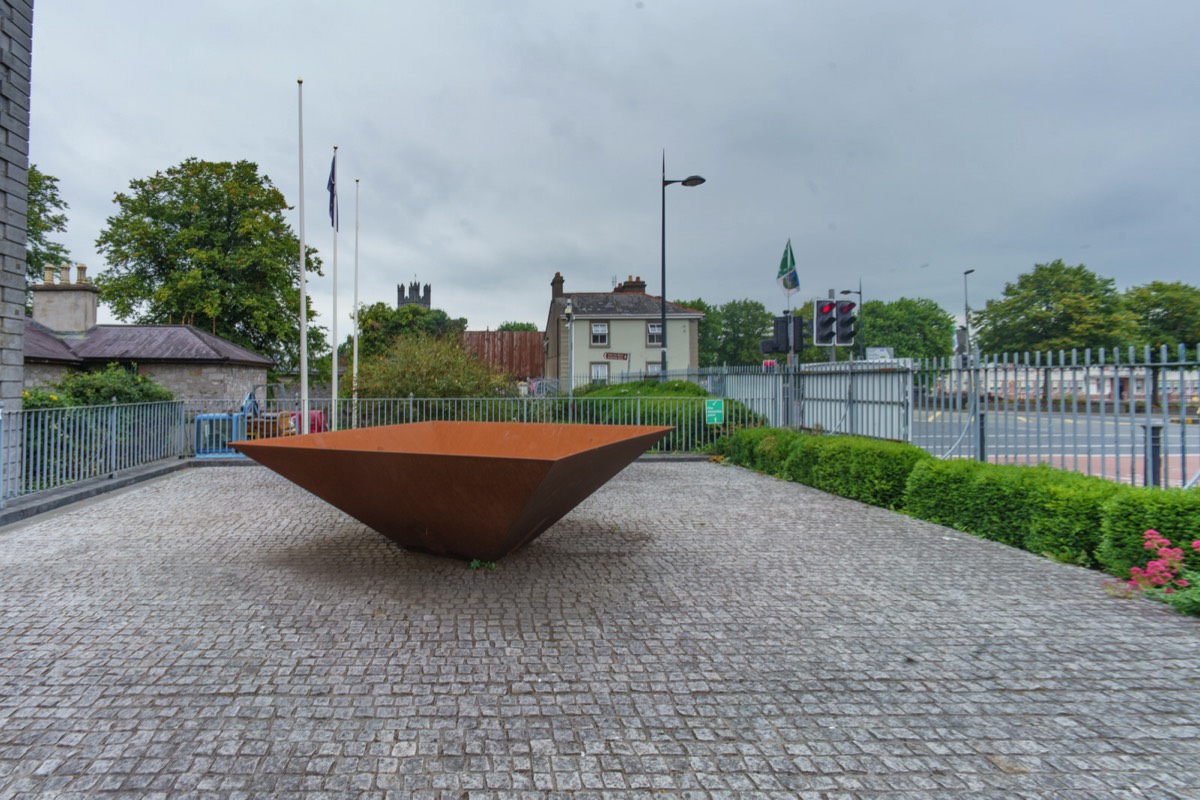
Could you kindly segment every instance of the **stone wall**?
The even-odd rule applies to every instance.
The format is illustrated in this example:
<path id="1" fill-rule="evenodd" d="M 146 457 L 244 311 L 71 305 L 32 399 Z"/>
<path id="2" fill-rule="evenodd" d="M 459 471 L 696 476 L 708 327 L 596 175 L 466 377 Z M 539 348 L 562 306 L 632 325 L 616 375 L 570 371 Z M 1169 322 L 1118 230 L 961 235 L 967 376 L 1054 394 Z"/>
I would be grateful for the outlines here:
<path id="1" fill-rule="evenodd" d="M 31 57 L 33 0 L 0 0 L 0 401 L 8 411 L 20 409 L 23 384 L 23 325 L 25 294 L 25 264 Z"/>
<path id="2" fill-rule="evenodd" d="M 25 364 L 24 369 L 24 381 L 23 385 L 25 389 L 31 389 L 45 387 L 58 383 L 71 369 L 70 367 L 52 364 Z"/>
<path id="3" fill-rule="evenodd" d="M 265 384 L 267 380 L 266 369 L 244 366 L 214 364 L 194 365 L 164 364 L 138 364 L 138 373 L 145 375 L 172 391 L 177 399 L 241 399 L 256 385 Z"/>

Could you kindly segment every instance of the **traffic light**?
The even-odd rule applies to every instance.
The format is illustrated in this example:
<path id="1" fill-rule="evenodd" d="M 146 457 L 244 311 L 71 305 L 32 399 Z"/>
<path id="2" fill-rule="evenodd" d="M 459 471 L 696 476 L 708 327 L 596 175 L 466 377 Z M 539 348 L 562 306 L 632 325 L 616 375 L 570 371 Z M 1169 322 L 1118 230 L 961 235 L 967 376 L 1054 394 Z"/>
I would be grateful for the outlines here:
<path id="1" fill-rule="evenodd" d="M 802 351 L 807 344 L 806 340 L 807 332 L 804 319 L 798 315 L 793 315 L 791 318 L 792 334 L 791 341 L 791 352 L 798 353 Z"/>
<path id="2" fill-rule="evenodd" d="M 773 321 L 772 337 L 760 340 L 760 350 L 762 354 L 783 353 L 788 351 L 788 325 L 786 317 L 776 316 Z"/>
<path id="3" fill-rule="evenodd" d="M 804 319 L 797 315 L 773 317 L 772 338 L 765 338 L 760 340 L 760 350 L 763 355 L 788 352 L 799 353 L 806 345 L 806 331 Z"/>
<path id="4" fill-rule="evenodd" d="M 857 328 L 856 303 L 849 301 L 841 301 L 837 306 L 836 327 L 836 345 L 841 346 L 850 346 L 854 344 Z"/>
<path id="5" fill-rule="evenodd" d="M 828 300 L 814 300 L 814 326 L 813 343 L 818 346 L 831 346 L 835 344 L 838 310 L 837 304 L 833 299 Z"/>

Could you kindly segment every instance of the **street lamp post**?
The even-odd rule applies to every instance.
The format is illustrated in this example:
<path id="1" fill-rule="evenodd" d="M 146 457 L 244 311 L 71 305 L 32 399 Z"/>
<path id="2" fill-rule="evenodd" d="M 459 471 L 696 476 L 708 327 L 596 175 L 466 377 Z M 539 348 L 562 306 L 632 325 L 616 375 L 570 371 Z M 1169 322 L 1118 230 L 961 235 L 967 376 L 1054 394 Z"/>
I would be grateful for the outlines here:
<path id="1" fill-rule="evenodd" d="M 968 410 L 970 424 L 974 433 L 973 438 L 977 446 L 976 457 L 982 458 L 982 444 L 980 440 L 981 422 L 978 412 L 975 369 L 970 334 L 970 311 L 968 295 L 968 276 L 974 272 L 974 268 L 963 271 L 964 283 L 964 345 L 963 366 L 967 369 L 968 389 L 970 396 Z"/>
<path id="2" fill-rule="evenodd" d="M 965 349 L 968 354 L 971 352 L 970 345 L 970 310 L 968 296 L 968 280 L 967 276 L 974 273 L 975 269 L 968 269 L 963 272 L 964 280 L 964 313 Z"/>
<path id="3" fill-rule="evenodd" d="M 665 190 L 668 185 L 675 184 L 680 184 L 691 187 L 703 184 L 706 179 L 695 174 L 684 179 L 674 180 L 668 180 L 665 176 L 665 149 L 663 153 L 662 173 L 661 254 L 661 331 L 661 351 L 660 380 L 665 380 L 667 371 L 667 335 L 666 312 L 667 301 L 666 284 L 665 212 Z"/>
<path id="4" fill-rule="evenodd" d="M 863 333 L 865 329 L 864 321 L 865 317 L 864 313 L 863 304 L 862 283 L 860 277 L 858 290 L 841 290 L 841 295 L 855 294 L 858 298 L 858 326 L 857 337 L 860 360 L 865 360 L 865 348 L 863 338 Z"/>

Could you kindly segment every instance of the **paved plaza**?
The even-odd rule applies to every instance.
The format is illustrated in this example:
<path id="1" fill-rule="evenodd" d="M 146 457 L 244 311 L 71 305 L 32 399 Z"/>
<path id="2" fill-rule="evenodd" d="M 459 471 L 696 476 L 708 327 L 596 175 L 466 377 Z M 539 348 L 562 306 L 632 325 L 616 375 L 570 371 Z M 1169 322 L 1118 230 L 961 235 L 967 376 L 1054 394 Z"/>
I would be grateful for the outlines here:
<path id="1" fill-rule="evenodd" d="M 1200 624 L 1150 601 L 1111 599 L 1100 590 L 1101 575 L 723 464 L 634 463 L 547 533 L 491 570 L 404 550 L 262 467 L 188 469 L 0 530 L 0 797 L 667 798 L 1200 798 Z M 396 504 L 423 502 L 400 489 Z"/>

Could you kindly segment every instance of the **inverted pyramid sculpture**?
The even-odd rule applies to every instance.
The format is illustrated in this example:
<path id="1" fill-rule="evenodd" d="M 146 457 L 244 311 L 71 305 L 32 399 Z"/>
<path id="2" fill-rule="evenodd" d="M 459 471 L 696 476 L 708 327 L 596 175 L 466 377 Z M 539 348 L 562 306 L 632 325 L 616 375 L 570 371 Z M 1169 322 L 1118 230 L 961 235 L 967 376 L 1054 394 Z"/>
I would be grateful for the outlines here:
<path id="1" fill-rule="evenodd" d="M 669 432 L 672 427 L 529 423 L 426 422 L 231 443 L 235 449 L 300 486 L 406 548 L 467 559 L 495 560 L 532 541 Z"/>

